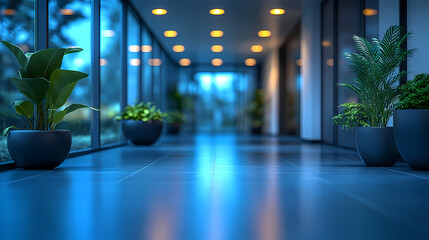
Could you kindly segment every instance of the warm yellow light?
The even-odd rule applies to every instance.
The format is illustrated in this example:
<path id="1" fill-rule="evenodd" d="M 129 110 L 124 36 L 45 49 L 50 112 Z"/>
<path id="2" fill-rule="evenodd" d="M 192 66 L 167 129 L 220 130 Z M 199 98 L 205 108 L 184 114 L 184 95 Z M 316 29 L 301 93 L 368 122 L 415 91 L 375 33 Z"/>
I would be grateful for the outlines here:
<path id="1" fill-rule="evenodd" d="M 278 9 L 272 9 L 270 10 L 270 14 L 275 15 L 281 15 L 285 13 L 285 11 L 286 10 L 282 9 L 276 8 Z"/>
<path id="2" fill-rule="evenodd" d="M 334 59 L 327 59 L 326 61 L 326 65 L 332 67 L 334 66 Z"/>
<path id="3" fill-rule="evenodd" d="M 168 30 L 164 32 L 164 36 L 167 37 L 176 37 L 177 36 L 177 32 L 173 30 Z"/>
<path id="4" fill-rule="evenodd" d="M 153 9 L 152 12 L 154 15 L 165 15 L 167 12 L 167 10 L 163 9 Z"/>
<path id="5" fill-rule="evenodd" d="M 252 47 L 250 48 L 252 52 L 258 53 L 263 51 L 263 46 L 259 45 L 252 45 L 254 46 L 250 46 Z"/>
<path id="6" fill-rule="evenodd" d="M 191 60 L 186 58 L 183 58 L 179 60 L 179 64 L 182 66 L 190 66 L 191 64 Z"/>
<path id="7" fill-rule="evenodd" d="M 16 10 L 12 9 L 2 9 L 1 12 L 1 14 L 7 16 L 11 16 L 16 14 Z"/>
<path id="8" fill-rule="evenodd" d="M 172 49 L 173 49 L 174 52 L 184 52 L 185 51 L 185 47 L 182 45 L 174 45 Z"/>
<path id="9" fill-rule="evenodd" d="M 137 59 L 130 59 L 129 64 L 132 66 L 139 66 L 141 64 L 141 60 L 136 58 Z"/>
<path id="10" fill-rule="evenodd" d="M 222 52 L 223 50 L 223 46 L 221 45 L 215 45 L 211 46 L 211 51 L 214 52 Z"/>
<path id="11" fill-rule="evenodd" d="M 222 9 L 212 9 L 208 12 L 210 12 L 210 14 L 215 15 L 221 15 L 225 13 L 226 12 Z"/>
<path id="12" fill-rule="evenodd" d="M 368 8 L 363 10 L 363 14 L 366 16 L 374 16 L 378 14 L 378 10 L 374 9 L 370 9 Z"/>
<path id="13" fill-rule="evenodd" d="M 129 45 L 128 48 L 129 51 L 132 52 L 140 52 L 140 46 L 138 45 Z"/>
<path id="14" fill-rule="evenodd" d="M 249 58 L 245 60 L 245 65 L 248 66 L 255 66 L 256 64 L 256 60 L 252 58 Z"/>
<path id="15" fill-rule="evenodd" d="M 142 45 L 141 47 L 141 51 L 144 52 L 151 52 L 152 50 L 152 46 L 150 45 Z"/>
<path id="16" fill-rule="evenodd" d="M 258 32 L 258 36 L 261 37 L 270 37 L 271 35 L 271 31 L 267 30 L 262 30 Z"/>
<path id="17" fill-rule="evenodd" d="M 211 64 L 214 66 L 221 66 L 223 63 L 222 59 L 216 58 L 217 59 L 212 59 Z"/>
<path id="18" fill-rule="evenodd" d="M 105 37 L 114 37 L 115 35 L 115 31 L 111 30 L 103 30 L 102 32 L 102 36 Z"/>
<path id="19" fill-rule="evenodd" d="M 70 16 L 70 15 L 74 15 L 75 11 L 74 13 L 74 10 L 68 9 L 60 9 L 60 13 L 63 15 Z"/>
<path id="20" fill-rule="evenodd" d="M 327 40 L 323 40 L 325 41 L 321 41 L 323 42 L 321 43 L 323 47 L 327 47 L 331 46 L 331 42 Z"/>
<path id="21" fill-rule="evenodd" d="M 303 63 L 302 59 L 298 59 L 297 61 L 296 59 L 296 65 L 300 67 L 304 66 L 303 65 Z"/>
<path id="22" fill-rule="evenodd" d="M 100 66 L 103 66 L 107 65 L 107 60 L 105 59 L 100 59 Z"/>
<path id="23" fill-rule="evenodd" d="M 210 32 L 210 36 L 213 37 L 222 37 L 224 35 L 223 31 L 219 30 L 214 30 Z"/>
<path id="24" fill-rule="evenodd" d="M 161 59 L 153 58 L 155 59 L 150 59 L 148 60 L 148 64 L 151 66 L 161 66 L 162 64 L 162 63 Z"/>

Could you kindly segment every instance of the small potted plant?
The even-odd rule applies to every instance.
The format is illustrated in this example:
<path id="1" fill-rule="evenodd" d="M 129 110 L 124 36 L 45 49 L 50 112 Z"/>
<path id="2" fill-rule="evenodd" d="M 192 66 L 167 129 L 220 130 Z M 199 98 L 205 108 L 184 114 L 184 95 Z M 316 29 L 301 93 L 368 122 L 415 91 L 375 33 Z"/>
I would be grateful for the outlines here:
<path id="1" fill-rule="evenodd" d="M 359 98 L 362 105 L 362 109 L 369 120 L 368 126 L 356 127 L 356 147 L 362 161 L 368 166 L 392 166 L 400 157 L 395 142 L 393 128 L 387 125 L 392 116 L 399 93 L 397 85 L 400 79 L 407 74 L 405 71 L 397 71 L 401 63 L 407 60 L 414 50 L 408 50 L 403 48 L 403 43 L 409 38 L 410 34 L 405 32 L 400 26 L 390 26 L 386 32 L 382 40 L 373 38 L 371 43 L 362 37 L 354 36 L 353 37 L 358 53 L 345 53 L 345 56 L 349 63 L 351 70 L 355 76 L 351 83 L 340 83 L 339 86 L 346 87 L 352 90 Z"/>
<path id="2" fill-rule="evenodd" d="M 394 132 L 397 145 L 400 153 L 405 162 L 415 169 L 428 170 L 429 168 L 429 74 L 420 74 L 415 76 L 414 80 L 408 82 L 400 87 L 400 94 L 397 109 L 394 114 Z"/>
<path id="3" fill-rule="evenodd" d="M 7 137 L 8 150 L 17 167 L 21 167 L 27 169 L 53 169 L 60 165 L 66 158 L 70 151 L 72 140 L 70 130 L 57 130 L 56 128 L 66 115 L 79 109 L 89 107 L 82 104 L 74 104 L 64 107 L 72 93 L 77 83 L 88 76 L 88 74 L 76 71 L 65 70 L 61 69 L 63 57 L 68 54 L 82 52 L 81 48 L 46 49 L 33 53 L 24 53 L 20 48 L 6 41 L 1 42 L 14 54 L 20 65 L 19 73 L 19 77 L 12 77 L 12 81 L 20 93 L 22 93 L 24 98 L 13 102 L 14 107 L 17 113 L 26 119 L 28 130 L 18 130 L 16 126 L 11 126 L 5 129 L 3 133 Z"/>
<path id="4" fill-rule="evenodd" d="M 259 89 L 255 91 L 253 98 L 250 103 L 247 109 L 247 112 L 250 118 L 251 122 L 251 130 L 252 134 L 261 134 L 262 132 L 263 125 L 264 109 L 264 99 L 263 90 Z"/>
<path id="5" fill-rule="evenodd" d="M 161 135 L 163 127 L 163 118 L 167 116 L 167 114 L 161 112 L 156 106 L 151 103 L 144 103 L 142 102 L 135 105 L 127 106 L 120 116 L 117 117 L 118 120 L 121 120 L 124 136 L 134 144 L 137 145 L 150 145 L 154 143 L 158 140 Z"/>
<path id="6" fill-rule="evenodd" d="M 179 133 L 182 126 L 185 121 L 186 117 L 184 113 L 183 113 L 179 111 L 176 110 L 168 112 L 168 116 L 166 118 L 167 126 L 167 130 L 169 134 L 177 134 Z"/>

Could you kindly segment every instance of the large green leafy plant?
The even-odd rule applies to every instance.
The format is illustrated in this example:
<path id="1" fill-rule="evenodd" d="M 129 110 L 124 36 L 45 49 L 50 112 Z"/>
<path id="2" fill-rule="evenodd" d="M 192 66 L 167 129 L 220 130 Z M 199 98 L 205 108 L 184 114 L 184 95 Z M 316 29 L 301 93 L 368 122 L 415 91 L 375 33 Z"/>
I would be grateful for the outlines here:
<path id="1" fill-rule="evenodd" d="M 247 113 L 251 119 L 251 123 L 252 127 L 262 127 L 263 123 L 264 107 L 264 97 L 263 90 L 259 89 L 255 91 L 253 98 L 250 103 L 247 109 Z"/>
<path id="2" fill-rule="evenodd" d="M 347 130 L 352 129 L 356 127 L 368 127 L 369 125 L 369 119 L 362 104 L 360 103 L 356 103 L 352 102 L 350 103 L 346 103 L 338 106 L 342 108 L 342 111 L 338 115 L 333 117 L 333 124 L 337 125 L 342 126 L 342 129 L 346 128 Z"/>
<path id="3" fill-rule="evenodd" d="M 120 120 L 131 120 L 147 122 L 152 121 L 161 121 L 163 117 L 167 117 L 167 114 L 161 112 L 156 106 L 149 102 L 145 103 L 142 102 L 135 105 L 126 106 L 125 110 L 121 113 L 122 114 L 115 119 Z"/>
<path id="4" fill-rule="evenodd" d="M 19 77 L 11 77 L 12 81 L 20 93 L 24 95 L 25 99 L 13 101 L 14 107 L 17 113 L 25 117 L 30 130 L 41 130 L 45 131 L 54 130 L 67 114 L 82 108 L 91 108 L 82 104 L 72 104 L 64 108 L 64 106 L 71 95 L 78 81 L 86 78 L 88 74 L 77 71 L 65 70 L 61 69 L 63 57 L 68 54 L 81 52 L 84 49 L 78 48 L 45 49 L 34 53 L 25 53 L 18 47 L 6 41 L 1 41 L 14 55 L 20 64 Z M 7 135 L 10 130 L 17 127 L 12 126 L 5 129 L 3 134 Z"/>
<path id="5" fill-rule="evenodd" d="M 400 87 L 400 94 L 397 109 L 429 109 L 429 74 L 419 74 L 415 76 L 414 80 L 408 82 Z"/>
<path id="6" fill-rule="evenodd" d="M 175 124 L 180 125 L 184 123 L 186 119 L 186 118 L 185 114 L 179 111 L 176 110 L 168 112 L 168 115 L 166 119 L 168 124 Z"/>
<path id="7" fill-rule="evenodd" d="M 355 76 L 351 83 L 340 83 L 339 86 L 347 87 L 357 94 L 362 104 L 363 110 L 368 117 L 370 127 L 386 127 L 389 120 L 392 116 L 394 111 L 399 91 L 397 86 L 400 79 L 407 74 L 405 71 L 398 71 L 400 64 L 405 61 L 415 51 L 402 48 L 404 42 L 409 38 L 410 34 L 405 32 L 400 26 L 391 26 L 386 32 L 382 40 L 373 38 L 371 42 L 362 37 L 352 36 L 357 48 L 357 53 L 345 53 L 345 56 L 349 63 L 351 69 Z"/>

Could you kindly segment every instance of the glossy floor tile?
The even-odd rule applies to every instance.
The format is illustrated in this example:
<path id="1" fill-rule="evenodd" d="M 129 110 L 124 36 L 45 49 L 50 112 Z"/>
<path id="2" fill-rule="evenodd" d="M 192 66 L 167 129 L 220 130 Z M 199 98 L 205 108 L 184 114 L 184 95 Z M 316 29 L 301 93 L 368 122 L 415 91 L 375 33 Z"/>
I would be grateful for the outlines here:
<path id="1" fill-rule="evenodd" d="M 214 240 L 219 239 L 261 239 L 265 240 L 286 239 L 429 239 L 429 173 L 411 170 L 402 162 L 390 168 L 369 168 L 362 165 L 354 151 L 319 144 L 305 143 L 293 138 L 222 135 L 199 135 L 191 136 L 165 137 L 152 147 L 127 146 L 69 159 L 55 171 L 28 171 L 17 169 L 0 172 L 0 239 L 40 239 L 47 240 L 122 239 L 126 240 L 143 239 L 157 240 L 180 239 Z"/>

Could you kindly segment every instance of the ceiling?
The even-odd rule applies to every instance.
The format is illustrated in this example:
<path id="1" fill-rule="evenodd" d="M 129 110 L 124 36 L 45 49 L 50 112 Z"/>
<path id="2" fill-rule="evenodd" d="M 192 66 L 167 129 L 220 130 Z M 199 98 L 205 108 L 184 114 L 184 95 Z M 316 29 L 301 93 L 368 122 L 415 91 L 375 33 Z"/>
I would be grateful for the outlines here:
<path id="1" fill-rule="evenodd" d="M 174 59 L 187 58 L 191 59 L 193 64 L 209 64 L 213 58 L 221 58 L 225 64 L 242 64 L 246 58 L 255 58 L 260 63 L 270 50 L 278 47 L 298 21 L 301 9 L 301 0 L 295 0 L 144 0 L 131 0 L 145 21 L 164 47 Z M 250 46 L 254 44 L 261 44 L 264 48 L 263 53 L 251 53 Z M 211 8 L 221 8 L 225 10 L 225 14 L 218 16 L 214 16 L 208 13 Z M 283 8 L 287 12 L 283 15 L 277 16 L 272 15 L 268 12 L 274 8 Z M 210 38 L 210 30 L 222 30 L 225 34 L 220 38 Z M 164 30 L 175 30 L 179 34 L 174 38 L 164 38 Z M 257 34 L 259 30 L 270 30 L 273 34 L 268 38 L 260 38 Z M 162 8 L 167 10 L 167 14 L 161 16 L 153 15 L 151 9 Z M 186 50 L 181 53 L 173 53 L 172 46 L 177 44 L 184 45 Z M 223 45 L 224 49 L 221 53 L 211 53 L 211 45 Z"/>

